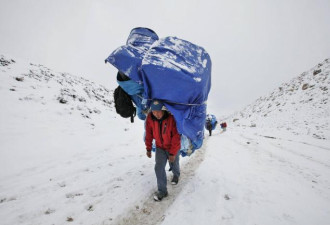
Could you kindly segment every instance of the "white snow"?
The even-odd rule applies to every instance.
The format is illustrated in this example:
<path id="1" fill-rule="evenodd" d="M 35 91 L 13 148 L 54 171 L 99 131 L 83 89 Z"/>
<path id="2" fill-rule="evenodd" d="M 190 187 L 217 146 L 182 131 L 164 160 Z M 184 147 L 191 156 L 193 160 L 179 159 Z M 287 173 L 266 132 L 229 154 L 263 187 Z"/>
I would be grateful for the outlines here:
<path id="1" fill-rule="evenodd" d="M 204 59 L 202 64 L 204 69 L 205 68 L 206 68 L 208 61 L 207 59 Z"/>
<path id="2" fill-rule="evenodd" d="M 196 78 L 192 78 L 197 82 L 201 82 L 202 79 L 198 77 L 194 77 Z"/>
<path id="3" fill-rule="evenodd" d="M 136 118 L 133 124 L 117 115 L 113 107 L 112 91 L 79 77 L 53 71 L 41 65 L 32 64 L 5 56 L 0 56 L 0 98 L 2 105 L 0 112 L 0 215 L 1 225 L 24 224 L 182 224 L 228 224 L 232 225 L 253 224 L 279 225 L 284 224 L 308 225 L 312 224 L 327 225 L 330 220 L 330 162 L 329 107 L 329 61 L 324 62 L 274 91 L 269 96 L 263 97 L 236 114 L 227 118 L 218 118 L 219 122 L 226 120 L 228 127 L 226 132 L 221 132 L 219 127 L 209 136 L 205 137 L 204 145 L 190 157 L 181 158 L 182 173 L 178 186 L 168 185 L 170 195 L 161 202 L 153 202 L 152 195 L 156 188 L 156 179 L 153 169 L 155 160 L 146 157 L 143 139 L 143 122 Z M 115 77 L 109 77 L 109 82 L 115 82 Z M 309 84 L 307 89 L 301 90 L 305 83 Z M 318 69 L 320 73 L 312 75 Z"/>
<path id="4" fill-rule="evenodd" d="M 158 52 L 154 49 L 151 49 L 147 52 L 145 57 L 143 58 L 142 65 L 149 65 L 147 64 L 155 65 L 167 68 L 172 70 L 179 71 L 186 71 L 191 74 L 203 74 L 208 62 L 206 59 L 202 60 L 202 53 L 206 54 L 205 50 L 198 46 L 194 45 L 194 51 L 198 55 L 193 56 L 192 52 L 186 49 L 192 48 L 192 43 L 179 39 L 175 37 L 167 37 L 154 42 L 151 48 L 155 48 L 160 47 L 164 48 L 168 51 L 162 52 Z M 178 59 L 177 55 L 181 57 L 185 58 L 185 61 Z M 164 44 L 165 40 L 169 42 L 165 47 Z M 176 51 L 176 54 L 172 53 Z M 189 45 L 189 48 L 186 47 Z"/>
<path id="5" fill-rule="evenodd" d="M 287 131 L 295 136 L 300 136 L 305 135 L 309 137 L 312 136 L 319 139 L 330 139 L 330 107 L 329 103 L 330 97 L 330 59 L 326 59 L 325 61 L 298 76 L 287 83 L 282 84 L 280 87 L 273 91 L 267 96 L 261 97 L 252 104 L 247 106 L 245 109 L 237 113 L 232 118 L 239 119 L 238 124 L 242 126 L 250 126 L 253 124 L 266 132 L 276 130 Z"/>

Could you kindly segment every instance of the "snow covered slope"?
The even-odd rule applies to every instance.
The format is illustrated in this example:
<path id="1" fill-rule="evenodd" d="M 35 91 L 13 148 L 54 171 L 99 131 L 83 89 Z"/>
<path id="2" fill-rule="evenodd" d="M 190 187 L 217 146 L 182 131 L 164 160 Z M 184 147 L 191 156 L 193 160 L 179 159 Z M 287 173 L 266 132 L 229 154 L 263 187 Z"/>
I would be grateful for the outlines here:
<path id="1" fill-rule="evenodd" d="M 23 164 L 32 165 L 36 157 L 47 159 L 51 154 L 54 157 L 67 153 L 67 149 L 63 147 L 63 143 L 67 144 L 77 145 L 77 139 L 69 137 L 89 133 L 95 133 L 100 126 L 108 122 L 116 116 L 113 112 L 112 92 L 100 85 L 97 85 L 87 80 L 64 73 L 55 72 L 43 66 L 12 59 L 0 56 L 0 97 L 2 104 L 0 115 L 0 121 L 1 127 L 0 134 L 2 155 L 1 160 L 2 165 L 5 165 L 6 170 L 1 170 L 0 175 L 8 175 L 23 168 Z M 9 165 L 13 162 L 6 157 L 15 152 L 15 157 L 23 159 L 19 167 L 13 168 Z M 64 143 L 67 139 L 70 143 Z"/>
<path id="2" fill-rule="evenodd" d="M 234 120 L 237 125 L 262 128 L 266 132 L 276 129 L 302 137 L 313 137 L 319 139 L 325 139 L 330 140 L 330 74 L 330 59 L 328 59 L 288 82 L 283 84 L 278 88 L 265 97 L 261 97 L 252 104 L 248 106 L 243 110 L 230 118 Z"/>
<path id="3" fill-rule="evenodd" d="M 330 220 L 330 154 L 328 93 L 329 85 L 329 59 L 275 91 L 269 96 L 262 98 L 231 118 L 239 121 L 228 123 L 227 132 L 222 132 L 218 126 L 210 137 L 206 136 L 202 147 L 190 157 L 181 158 L 181 174 L 179 184 L 175 186 L 168 185 L 169 196 L 161 202 L 154 202 L 153 193 L 157 190 L 153 159 L 146 158 L 143 140 L 143 121 L 137 120 L 133 123 L 116 115 L 112 101 L 112 91 L 79 77 L 53 71 L 43 66 L 1 56 L 0 61 L 0 101 L 2 105 L 0 112 L 0 225 L 73 224 L 94 225 L 163 224 L 226 224 L 231 225 L 254 224 L 281 225 L 328 225 Z M 169 182 L 172 173 L 167 172 Z"/>
<path id="4" fill-rule="evenodd" d="M 162 224 L 217 224 L 240 225 L 244 224 L 291 225 L 307 225 L 312 224 L 325 225 L 329 224 L 330 216 L 330 111 L 329 103 L 330 74 L 330 58 L 310 70 L 284 84 L 267 96 L 260 98 L 240 112 L 227 118 L 229 124 L 226 132 L 216 132 L 203 144 L 206 149 L 204 161 L 196 171 L 195 175 L 178 196 L 176 200 L 164 214 Z"/>
<path id="5" fill-rule="evenodd" d="M 153 178 L 151 175 L 141 182 L 141 176 L 152 173 L 153 160 L 141 163 L 141 155 L 145 154 L 145 148 L 142 140 L 143 134 L 143 122 L 138 120 L 132 125 L 128 119 L 120 118 L 114 111 L 112 92 L 103 86 L 95 84 L 85 79 L 64 73 L 56 72 L 41 65 L 34 64 L 0 55 L 0 101 L 2 105 L 0 112 L 0 224 L 62 224 L 68 221 L 89 224 L 109 221 L 139 199 L 144 194 L 136 195 L 135 191 L 142 192 L 149 189 L 144 187 L 146 182 Z M 122 200 L 127 198 L 127 204 L 118 205 Z M 123 180 L 128 180 L 129 184 L 124 184 Z"/>
<path id="6" fill-rule="evenodd" d="M 101 85 L 97 85 L 83 78 L 81 78 L 65 73 L 61 73 L 53 71 L 41 65 L 29 64 L 23 61 L 17 62 L 12 59 L 6 58 L 2 55 L 0 55 L 1 81 L 1 86 L 2 96 L 7 96 L 13 104 L 17 104 L 17 100 L 21 101 L 24 105 L 24 102 L 29 102 L 32 106 L 40 104 L 44 105 L 44 108 L 49 108 L 62 112 L 63 110 L 69 114 L 79 114 L 85 118 L 89 118 L 101 113 L 101 111 L 111 111 L 113 103 L 111 99 L 112 92 Z M 50 107 L 46 104 L 54 104 L 55 107 Z M 7 92 L 13 92 L 10 94 Z"/>

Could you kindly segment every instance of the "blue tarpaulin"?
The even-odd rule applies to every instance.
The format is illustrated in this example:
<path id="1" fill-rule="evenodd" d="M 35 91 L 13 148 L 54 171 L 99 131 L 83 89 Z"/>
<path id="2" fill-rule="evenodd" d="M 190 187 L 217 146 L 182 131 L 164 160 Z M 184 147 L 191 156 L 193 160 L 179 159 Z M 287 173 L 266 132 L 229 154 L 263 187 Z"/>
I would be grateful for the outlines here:
<path id="1" fill-rule="evenodd" d="M 207 123 L 210 122 L 212 126 L 212 130 L 214 130 L 216 127 L 217 123 L 218 123 L 216 118 L 215 116 L 211 114 L 207 114 L 206 118 L 205 129 L 208 130 Z"/>
<path id="2" fill-rule="evenodd" d="M 142 78 L 140 71 L 141 66 L 143 58 L 145 54 L 149 49 L 152 44 L 159 39 L 156 33 L 150 29 L 146 28 L 141 28 L 139 27 L 132 30 L 127 40 L 126 45 L 120 47 L 113 51 L 110 55 L 105 61 L 110 63 L 127 76 L 132 80 L 125 81 L 121 81 L 117 80 L 118 84 L 122 87 L 125 92 L 129 94 L 137 107 L 137 114 L 140 119 L 144 120 L 146 117 L 143 112 L 143 111 L 147 109 L 147 104 L 142 104 L 144 89 Z"/>
<path id="3" fill-rule="evenodd" d="M 120 47 L 111 53 L 111 55 L 105 60 L 114 66 L 120 71 L 122 72 L 133 80 L 142 85 L 142 79 L 140 71 L 141 66 L 143 58 L 145 54 L 149 49 L 152 44 L 159 39 L 156 33 L 150 29 L 146 28 L 134 28 L 131 32 L 127 40 L 126 45 Z"/>
<path id="4" fill-rule="evenodd" d="M 183 133 L 194 143 L 196 148 L 200 147 L 204 134 L 204 128 L 206 113 L 206 102 L 211 85 L 211 61 L 207 52 L 202 48 L 187 41 L 174 37 L 165 37 L 154 43 L 144 56 L 141 68 L 144 86 L 144 97 L 148 99 L 159 99 L 164 101 L 164 104 L 174 116 L 176 120 L 179 133 Z"/>
<path id="5" fill-rule="evenodd" d="M 211 85 L 211 60 L 209 54 L 202 48 L 190 42 L 174 37 L 166 37 L 159 40 L 156 33 L 149 29 L 145 28 L 135 28 L 131 32 L 126 45 L 120 47 L 113 52 L 106 60 L 131 79 L 129 83 L 124 83 L 118 82 L 122 87 L 132 98 L 137 107 L 143 110 L 148 107 L 150 100 L 155 99 L 162 100 L 167 109 L 172 113 L 176 120 L 178 131 L 189 139 L 194 150 L 200 148 L 202 144 L 204 136 L 204 127 L 206 115 L 206 103 Z M 136 90 L 130 93 L 129 89 Z"/>

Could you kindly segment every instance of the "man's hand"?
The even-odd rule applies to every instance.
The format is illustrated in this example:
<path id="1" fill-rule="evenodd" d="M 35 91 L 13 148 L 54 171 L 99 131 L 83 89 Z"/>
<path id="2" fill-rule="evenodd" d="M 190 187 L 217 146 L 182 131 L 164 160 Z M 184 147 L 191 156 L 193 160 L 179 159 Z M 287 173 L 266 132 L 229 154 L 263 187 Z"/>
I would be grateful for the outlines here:
<path id="1" fill-rule="evenodd" d="M 177 156 L 174 155 L 170 155 L 169 158 L 169 162 L 171 162 L 171 163 L 175 161 L 175 157 Z"/>
<path id="2" fill-rule="evenodd" d="M 149 159 L 150 157 L 151 159 L 152 155 L 151 151 L 146 151 L 146 154 Z"/>

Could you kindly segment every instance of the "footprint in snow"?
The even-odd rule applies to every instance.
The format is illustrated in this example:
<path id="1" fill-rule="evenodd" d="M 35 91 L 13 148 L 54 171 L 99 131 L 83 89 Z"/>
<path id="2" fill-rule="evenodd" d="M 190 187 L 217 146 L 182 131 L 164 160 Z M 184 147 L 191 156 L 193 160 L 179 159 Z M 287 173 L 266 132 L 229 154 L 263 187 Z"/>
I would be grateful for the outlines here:
<path id="1" fill-rule="evenodd" d="M 66 193 L 66 198 L 74 198 L 80 196 L 84 195 L 82 194 L 84 193 L 68 193 L 67 195 Z"/>
<path id="2" fill-rule="evenodd" d="M 6 202 L 14 201 L 18 199 L 15 197 L 9 197 L 11 198 L 6 199 L 8 198 L 4 198 L 0 199 L 0 204 Z"/>
<path id="3" fill-rule="evenodd" d="M 224 197 L 225 200 L 230 200 L 231 199 L 228 194 L 225 194 Z"/>
<path id="4" fill-rule="evenodd" d="M 47 215 L 48 215 L 55 212 L 55 209 L 48 209 L 43 213 Z"/>
<path id="5" fill-rule="evenodd" d="M 86 206 L 86 210 L 89 211 L 94 211 L 94 206 L 90 204 L 91 205 Z"/>
<path id="6" fill-rule="evenodd" d="M 123 178 L 117 177 L 119 178 L 116 178 L 117 181 L 123 181 Z"/>
<path id="7" fill-rule="evenodd" d="M 66 187 L 66 183 L 64 182 L 60 182 L 62 183 L 58 183 L 59 186 L 63 188 L 64 187 Z"/>

